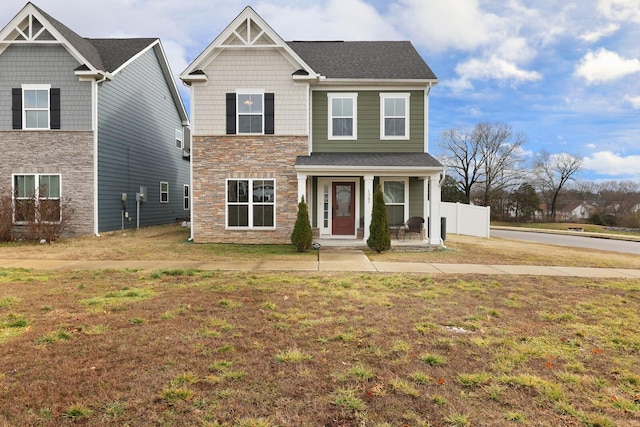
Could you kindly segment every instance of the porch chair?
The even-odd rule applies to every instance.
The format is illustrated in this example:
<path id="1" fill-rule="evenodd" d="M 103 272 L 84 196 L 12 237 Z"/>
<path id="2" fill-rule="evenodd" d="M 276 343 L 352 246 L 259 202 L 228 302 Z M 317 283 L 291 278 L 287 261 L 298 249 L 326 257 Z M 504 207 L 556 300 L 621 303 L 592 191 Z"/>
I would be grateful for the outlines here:
<path id="1" fill-rule="evenodd" d="M 421 217 L 410 217 L 403 225 L 403 229 L 404 231 L 403 236 L 403 240 L 406 239 L 407 233 L 417 233 L 421 239 L 424 238 L 424 226 L 425 220 Z"/>

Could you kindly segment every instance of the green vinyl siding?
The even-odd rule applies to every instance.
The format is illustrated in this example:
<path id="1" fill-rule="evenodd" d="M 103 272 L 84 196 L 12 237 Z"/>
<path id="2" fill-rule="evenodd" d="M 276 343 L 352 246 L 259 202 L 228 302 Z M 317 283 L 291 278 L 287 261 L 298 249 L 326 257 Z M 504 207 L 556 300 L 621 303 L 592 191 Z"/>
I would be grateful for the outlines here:
<path id="1" fill-rule="evenodd" d="M 425 180 L 420 179 L 416 178 L 409 178 L 409 217 L 417 216 L 422 217 L 424 212 L 424 190 Z"/>
<path id="2" fill-rule="evenodd" d="M 410 111 L 409 126 L 410 140 L 380 140 L 380 91 L 359 91 L 357 99 L 357 140 L 328 140 L 328 93 L 336 93 L 338 92 L 314 91 L 312 95 L 313 116 L 312 120 L 313 152 L 424 152 L 424 91 L 410 91 Z M 393 91 L 384 91 L 381 93 L 393 93 Z M 404 94 L 408 91 L 396 91 Z"/>

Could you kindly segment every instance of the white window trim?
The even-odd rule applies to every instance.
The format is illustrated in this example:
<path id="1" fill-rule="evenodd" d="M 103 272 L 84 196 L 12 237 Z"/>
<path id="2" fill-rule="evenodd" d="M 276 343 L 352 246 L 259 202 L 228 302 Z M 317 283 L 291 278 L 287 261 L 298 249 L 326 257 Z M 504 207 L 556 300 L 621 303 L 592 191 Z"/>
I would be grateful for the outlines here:
<path id="1" fill-rule="evenodd" d="M 39 213 L 39 209 L 38 205 L 40 200 L 59 200 L 61 204 L 63 191 L 61 173 L 17 173 L 12 175 L 12 201 L 13 199 L 12 208 L 12 217 L 14 224 L 21 225 L 28 224 L 24 221 L 15 221 L 15 200 L 26 200 L 31 198 L 29 197 L 16 197 L 15 178 L 17 176 L 34 176 L 34 187 L 35 185 L 34 194 L 34 200 L 36 204 L 36 222 L 38 222 Z M 39 181 L 40 176 L 58 176 L 59 192 L 60 196 L 56 198 L 46 197 L 48 198 L 40 198 L 39 191 L 40 190 Z M 47 224 L 60 223 L 62 219 L 61 216 L 58 221 L 43 221 L 42 224 Z M 62 211 L 60 213 L 62 216 Z"/>
<path id="2" fill-rule="evenodd" d="M 277 212 L 276 208 L 277 192 L 276 178 L 227 178 L 225 181 L 225 229 L 230 230 L 276 230 L 277 221 Z M 253 181 L 273 181 L 274 188 L 273 203 L 274 211 L 273 226 L 254 226 L 252 213 L 254 204 L 261 205 L 270 204 L 265 202 L 253 202 Z M 248 197 L 248 202 L 232 202 L 232 205 L 247 205 L 249 210 L 248 219 L 248 226 L 229 226 L 228 209 L 229 205 L 228 194 L 228 185 L 229 181 L 248 181 L 248 188 L 249 192 Z"/>
<path id="3" fill-rule="evenodd" d="M 176 129 L 175 132 L 175 147 L 178 149 L 183 149 L 184 145 L 183 140 L 183 134 L 182 130 L 178 129 Z"/>
<path id="4" fill-rule="evenodd" d="M 164 181 L 160 181 L 160 196 L 159 200 L 161 204 L 165 204 L 169 203 L 169 183 Z M 164 183 L 166 186 L 167 190 L 165 191 L 164 192 L 162 188 Z M 166 194 L 166 201 L 163 201 L 163 194 Z"/>
<path id="5" fill-rule="evenodd" d="M 187 211 L 190 210 L 190 188 L 189 184 L 184 184 L 183 187 L 183 210 Z"/>
<path id="6" fill-rule="evenodd" d="M 236 135 L 264 135 L 265 129 L 265 89 L 236 89 Z M 238 106 L 238 95 L 262 95 L 262 113 L 260 114 L 262 117 L 262 132 L 257 133 L 241 132 L 240 127 L 239 119 L 241 114 L 240 114 Z M 245 115 L 259 115 L 257 114 L 242 114 Z"/>
<path id="7" fill-rule="evenodd" d="M 327 93 L 328 101 L 328 140 L 357 140 L 357 103 L 358 93 Z M 352 99 L 353 105 L 353 135 L 349 136 L 333 136 L 333 120 L 332 103 L 333 99 Z"/>
<path id="8" fill-rule="evenodd" d="M 410 138 L 409 125 L 410 119 L 410 93 L 380 93 L 380 140 L 409 140 Z M 397 99 L 399 98 L 405 100 L 405 136 L 397 136 L 393 135 L 389 136 L 385 135 L 385 113 L 384 109 L 385 99 Z M 400 118 L 400 116 L 391 116 L 394 118 Z"/>
<path id="9" fill-rule="evenodd" d="M 380 177 L 380 184 L 382 187 L 383 193 L 384 195 L 384 185 L 387 181 L 395 182 L 399 181 L 404 182 L 404 221 L 409 220 L 409 178 L 405 177 Z M 393 204 L 389 204 L 387 205 L 395 206 L 400 205 L 398 202 Z"/>
<path id="10" fill-rule="evenodd" d="M 22 121 L 24 130 L 31 130 L 35 131 L 42 130 L 50 130 L 51 124 L 51 115 L 50 94 L 51 84 L 21 84 L 22 94 Z M 26 108 L 25 96 L 25 92 L 30 90 L 47 90 L 47 108 Z M 44 111 L 47 111 L 47 128 L 31 128 L 27 127 L 27 111 Z"/>

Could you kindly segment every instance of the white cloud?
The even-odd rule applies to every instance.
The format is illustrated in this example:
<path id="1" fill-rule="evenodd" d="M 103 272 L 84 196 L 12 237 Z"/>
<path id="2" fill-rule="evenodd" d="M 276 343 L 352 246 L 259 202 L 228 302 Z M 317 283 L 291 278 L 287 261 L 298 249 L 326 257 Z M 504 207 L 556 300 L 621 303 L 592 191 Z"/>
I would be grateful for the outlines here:
<path id="1" fill-rule="evenodd" d="M 640 155 L 633 155 L 625 156 L 609 151 L 596 152 L 591 156 L 585 157 L 583 165 L 585 169 L 591 170 L 603 175 L 616 176 L 634 176 L 638 175 L 638 164 L 640 164 Z"/>
<path id="2" fill-rule="evenodd" d="M 598 11 L 607 18 L 618 21 L 624 21 L 640 23 L 640 0 L 600 0 L 598 6 Z"/>
<path id="3" fill-rule="evenodd" d="M 636 109 L 640 109 L 640 96 L 633 97 L 629 96 L 625 97 L 625 99 L 631 104 L 632 108 Z"/>
<path id="4" fill-rule="evenodd" d="M 590 143 L 591 144 L 586 144 L 585 147 L 590 150 L 593 150 L 597 148 L 596 144 Z"/>
<path id="5" fill-rule="evenodd" d="M 471 59 L 456 66 L 455 71 L 465 79 L 480 79 L 485 80 L 489 79 L 506 80 L 514 81 L 516 83 L 523 83 L 523 82 L 540 80 L 543 76 L 535 71 L 529 71 L 518 68 L 516 64 L 497 57 L 492 57 L 488 59 Z"/>
<path id="6" fill-rule="evenodd" d="M 612 23 L 606 27 L 602 28 L 592 31 L 584 33 L 578 37 L 586 42 L 591 43 L 595 42 L 599 40 L 604 37 L 610 36 L 619 30 L 620 26 Z"/>
<path id="7" fill-rule="evenodd" d="M 623 58 L 614 52 L 602 48 L 594 53 L 590 51 L 584 56 L 575 70 L 574 75 L 583 78 L 589 83 L 602 83 L 618 79 L 630 74 L 640 72 L 640 60 L 636 59 L 627 59 Z"/>
<path id="8" fill-rule="evenodd" d="M 489 43 L 497 38 L 497 33 L 505 26 L 504 19 L 495 14 L 486 12 L 481 9 L 478 0 L 432 1 L 427 4 L 422 0 L 399 0 L 389 6 L 389 17 L 398 28 L 404 28 L 405 32 L 413 36 L 413 40 L 435 52 L 441 52 L 449 49 L 474 50 Z"/>
<path id="9" fill-rule="evenodd" d="M 396 40 L 405 38 L 396 30 L 392 24 L 371 5 L 362 0 L 330 0 L 316 2 L 311 5 L 298 3 L 288 6 L 284 6 L 279 2 L 264 2 L 258 5 L 255 9 L 284 40 Z"/>

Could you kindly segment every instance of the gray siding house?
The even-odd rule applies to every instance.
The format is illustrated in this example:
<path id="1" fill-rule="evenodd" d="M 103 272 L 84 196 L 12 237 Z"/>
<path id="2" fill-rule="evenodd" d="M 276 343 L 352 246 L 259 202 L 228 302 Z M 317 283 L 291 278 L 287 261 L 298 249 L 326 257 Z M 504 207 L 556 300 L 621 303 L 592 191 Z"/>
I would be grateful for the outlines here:
<path id="1" fill-rule="evenodd" d="M 0 148 L 4 156 L 0 166 L 0 189 L 12 192 L 15 203 L 27 198 L 34 198 L 36 207 L 54 204 L 67 200 L 75 212 L 70 220 L 69 232 L 73 234 L 94 234 L 117 229 L 168 223 L 190 216 L 190 171 L 188 118 L 159 39 L 153 38 L 121 39 L 90 39 L 81 37 L 32 3 L 28 3 L 0 32 Z M 19 227 L 22 219 L 14 217 L 14 223 Z M 141 201 L 139 205 L 136 200 L 137 193 Z"/>
<path id="2" fill-rule="evenodd" d="M 425 218 L 428 231 L 422 238 L 430 245 L 440 245 L 440 183 L 444 176 L 444 167 L 429 152 L 429 94 L 438 79 L 409 41 L 365 42 L 285 42 L 252 8 L 246 7 L 227 27 L 179 76 L 191 89 L 193 189 L 192 236 L 195 242 L 288 243 L 296 218 L 298 203 L 303 195 L 310 208 L 310 220 L 316 237 L 324 239 L 368 239 L 374 190 L 379 185 L 384 192 L 389 222 L 396 226 L 415 216 Z"/>

